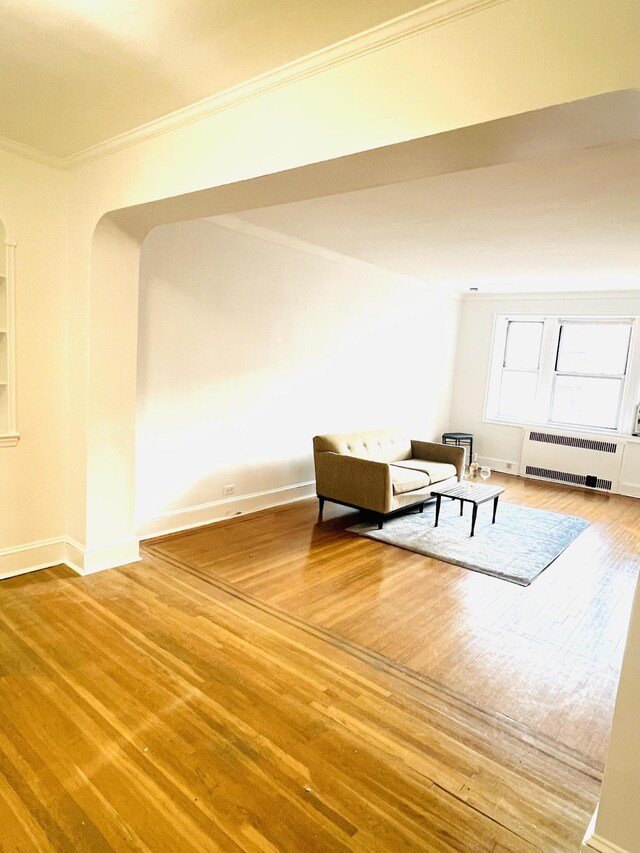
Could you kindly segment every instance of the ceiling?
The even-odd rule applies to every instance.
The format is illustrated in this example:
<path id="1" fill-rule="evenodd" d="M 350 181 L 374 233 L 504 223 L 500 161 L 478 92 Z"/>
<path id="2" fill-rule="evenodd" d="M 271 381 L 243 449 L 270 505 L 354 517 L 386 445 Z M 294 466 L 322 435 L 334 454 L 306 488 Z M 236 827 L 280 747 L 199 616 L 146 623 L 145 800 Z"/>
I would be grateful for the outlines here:
<path id="1" fill-rule="evenodd" d="M 322 4 L 297 0 L 135 0 L 0 0 L 0 135 L 54 156 L 67 156 L 191 104 L 423 5 L 419 0 L 323 0 Z"/>
<path id="2" fill-rule="evenodd" d="M 583 150 L 567 156 L 478 168 L 250 211 L 213 221 L 315 253 L 332 252 L 457 291 L 478 287 L 485 291 L 557 290 L 559 276 L 564 290 L 639 288 L 640 142 Z M 323 4 L 290 0 L 231 0 L 220 4 L 207 0 L 15 0 L 0 0 L 0 136 L 59 157 L 71 155 L 424 5 L 418 0 L 324 0 Z"/>
<path id="3" fill-rule="evenodd" d="M 454 291 L 468 291 L 471 286 L 487 292 L 639 289 L 640 281 L 640 142 L 636 141 L 526 162 L 512 163 L 464 171 L 243 212 L 232 217 L 215 217 L 210 221 L 316 254 L 330 251 Z"/>

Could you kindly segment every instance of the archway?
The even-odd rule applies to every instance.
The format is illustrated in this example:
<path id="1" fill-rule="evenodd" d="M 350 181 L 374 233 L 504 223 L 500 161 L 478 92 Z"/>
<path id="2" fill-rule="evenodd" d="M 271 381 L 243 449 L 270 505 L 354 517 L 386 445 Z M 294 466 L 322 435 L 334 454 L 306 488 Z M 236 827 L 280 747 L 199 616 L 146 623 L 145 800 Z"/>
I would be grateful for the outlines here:
<path id="1" fill-rule="evenodd" d="M 91 279 L 90 361 L 86 493 L 86 548 L 80 557 L 84 571 L 93 571 L 133 560 L 138 554 L 135 520 L 135 473 L 136 359 L 139 256 L 146 235 L 158 225 L 217 215 L 417 178 L 546 156 L 601 145 L 611 145 L 640 138 L 637 114 L 637 92 L 606 95 L 518 116 L 247 181 L 115 211 L 102 218 L 94 234 Z M 629 763 L 620 747 L 617 762 L 625 761 L 624 778 L 629 779 Z M 627 651 L 627 662 L 640 654 L 635 642 Z M 624 699 L 627 707 L 636 700 L 630 686 Z M 623 709 L 617 715 L 627 727 L 630 715 Z M 618 768 L 607 766 L 610 779 L 616 776 Z M 620 796 L 614 782 L 607 789 Z M 614 742 L 620 744 L 626 737 L 614 735 Z"/>
<path id="2" fill-rule="evenodd" d="M 138 283 L 141 246 L 147 234 L 158 225 L 191 220 L 450 173 L 553 156 L 597 146 L 613 145 L 640 138 L 636 91 L 628 91 L 603 95 L 315 164 L 111 212 L 100 219 L 93 236 L 91 280 L 89 392 L 86 464 L 86 535 L 83 551 L 76 554 L 74 562 L 86 573 L 138 559 L 138 545 L 135 527 L 135 435 Z"/>

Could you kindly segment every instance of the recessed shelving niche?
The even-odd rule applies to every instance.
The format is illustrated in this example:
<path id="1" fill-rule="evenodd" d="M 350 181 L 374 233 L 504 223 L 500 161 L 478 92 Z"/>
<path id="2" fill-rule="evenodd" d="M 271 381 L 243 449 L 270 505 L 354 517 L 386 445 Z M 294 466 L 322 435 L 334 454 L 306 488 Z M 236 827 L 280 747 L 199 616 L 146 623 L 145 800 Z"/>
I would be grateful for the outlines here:
<path id="1" fill-rule="evenodd" d="M 0 243 L 0 405 L 0 447 L 15 445 L 19 438 L 16 427 L 15 398 L 15 327 L 14 294 L 14 257 L 15 247 L 2 239 Z"/>

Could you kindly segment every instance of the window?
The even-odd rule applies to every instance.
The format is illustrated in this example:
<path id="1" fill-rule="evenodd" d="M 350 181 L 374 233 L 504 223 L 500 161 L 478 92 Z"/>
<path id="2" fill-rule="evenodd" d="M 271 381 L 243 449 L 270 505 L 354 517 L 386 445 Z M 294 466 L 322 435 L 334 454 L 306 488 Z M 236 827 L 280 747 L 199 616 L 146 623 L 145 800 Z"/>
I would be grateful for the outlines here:
<path id="1" fill-rule="evenodd" d="M 541 348 L 544 324 L 540 322 L 509 320 L 507 324 L 498 406 L 498 416 L 507 419 L 518 419 L 529 420 L 534 416 L 534 406 L 538 384 Z"/>
<path id="2" fill-rule="evenodd" d="M 631 332 L 631 323 L 562 321 L 559 329 L 549 421 L 555 423 L 617 430 L 627 367 Z"/>
<path id="3" fill-rule="evenodd" d="M 630 396 L 628 377 L 634 320 L 617 318 L 499 317 L 496 323 L 493 356 L 488 390 L 486 414 L 488 418 L 521 423 L 538 423 L 601 430 L 618 430 L 624 428 L 626 409 L 631 410 L 636 400 Z"/>

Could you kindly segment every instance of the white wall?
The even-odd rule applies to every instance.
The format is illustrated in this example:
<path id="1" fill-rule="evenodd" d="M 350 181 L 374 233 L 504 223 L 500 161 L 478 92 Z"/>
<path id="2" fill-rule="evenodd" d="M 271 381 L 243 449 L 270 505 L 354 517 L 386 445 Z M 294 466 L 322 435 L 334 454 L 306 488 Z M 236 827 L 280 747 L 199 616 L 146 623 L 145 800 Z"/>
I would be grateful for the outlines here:
<path id="1" fill-rule="evenodd" d="M 500 314 L 585 315 L 611 315 L 640 316 L 640 291 L 627 293 L 602 293 L 553 295 L 548 293 L 523 296 L 469 294 L 463 298 L 461 310 L 450 425 L 450 429 L 472 432 L 476 438 L 474 447 L 482 461 L 500 470 L 518 473 L 522 440 L 522 427 L 485 421 L 484 416 L 487 381 L 491 356 L 495 316 Z M 630 442 L 625 451 L 621 481 L 633 487 L 640 485 L 640 444 Z"/>
<path id="2" fill-rule="evenodd" d="M 335 255 L 329 258 L 241 233 L 205 220 L 155 228 L 143 245 L 140 282 L 137 439 L 137 514 L 141 531 L 158 532 L 302 494 L 313 494 L 312 435 L 319 433 L 405 424 L 427 439 L 438 437 L 448 419 L 459 302 L 432 296 L 425 284 Z M 234 501 L 194 512 L 193 508 L 222 500 L 224 484 L 235 484 L 236 497 L 265 491 L 259 502 Z"/>
<path id="3" fill-rule="evenodd" d="M 616 701 L 611 737 L 606 764 L 599 808 L 593 834 L 587 841 L 584 851 L 620 851 L 628 853 L 640 853 L 640 810 L 638 806 L 638 794 L 640 790 L 640 764 L 637 759 L 640 754 L 640 680 L 638 674 L 640 667 L 640 585 L 636 590 Z"/>
<path id="4" fill-rule="evenodd" d="M 0 578 L 30 568 L 64 559 L 66 484 L 65 470 L 67 403 L 67 373 L 66 206 L 66 174 L 41 163 L 31 162 L 13 153 L 0 150 L 0 216 L 8 242 L 15 243 L 16 359 L 16 394 L 17 428 L 21 438 L 15 446 L 0 446 Z"/>

